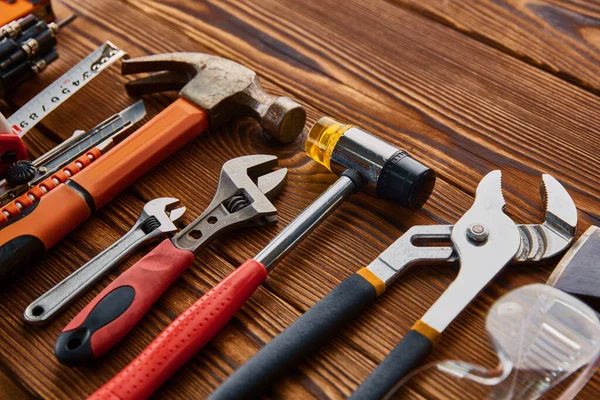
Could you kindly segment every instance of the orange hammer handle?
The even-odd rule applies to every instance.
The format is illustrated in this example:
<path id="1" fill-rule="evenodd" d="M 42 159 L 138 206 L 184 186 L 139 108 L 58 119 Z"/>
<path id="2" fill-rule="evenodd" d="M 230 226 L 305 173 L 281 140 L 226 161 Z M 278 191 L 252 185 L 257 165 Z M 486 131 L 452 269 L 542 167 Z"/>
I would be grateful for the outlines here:
<path id="1" fill-rule="evenodd" d="M 91 166 L 71 179 L 84 188 L 95 201 L 96 208 L 99 208 L 111 200 L 121 191 L 143 175 L 151 168 L 208 128 L 208 116 L 205 111 L 181 97 L 150 121 L 102 157 Z"/>
<path id="2" fill-rule="evenodd" d="M 40 258 L 44 252 L 51 248 L 86 219 L 94 209 L 98 209 L 154 166 L 196 136 L 208 128 L 208 116 L 206 112 L 185 99 L 178 99 L 149 122 L 96 161 L 76 175 L 65 184 L 61 184 L 15 218 L 11 218 L 0 232 L 0 279 L 1 279 L 29 266 Z"/>

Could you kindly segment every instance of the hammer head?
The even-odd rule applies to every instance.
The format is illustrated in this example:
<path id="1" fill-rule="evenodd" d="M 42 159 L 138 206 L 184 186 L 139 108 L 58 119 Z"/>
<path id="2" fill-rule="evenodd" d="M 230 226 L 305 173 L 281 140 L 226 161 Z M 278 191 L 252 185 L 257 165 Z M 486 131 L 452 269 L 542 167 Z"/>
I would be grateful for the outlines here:
<path id="1" fill-rule="evenodd" d="M 302 131 L 305 123 L 306 113 L 302 106 L 287 97 L 277 97 L 267 94 L 260 85 L 259 79 L 254 71 L 235 62 L 219 57 L 201 53 L 169 53 L 124 60 L 122 66 L 123 75 L 147 72 L 167 71 L 127 83 L 126 88 L 129 95 L 136 96 L 160 91 L 179 90 L 181 96 L 197 105 L 208 113 L 211 127 L 214 128 L 239 117 L 249 116 L 257 120 L 265 132 L 280 142 L 288 143 L 294 140 Z"/>

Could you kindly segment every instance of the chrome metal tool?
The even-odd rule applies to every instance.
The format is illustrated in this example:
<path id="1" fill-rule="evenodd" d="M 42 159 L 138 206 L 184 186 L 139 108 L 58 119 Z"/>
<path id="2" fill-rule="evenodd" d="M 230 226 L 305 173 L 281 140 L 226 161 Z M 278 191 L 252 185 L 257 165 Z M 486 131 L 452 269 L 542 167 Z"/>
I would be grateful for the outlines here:
<path id="1" fill-rule="evenodd" d="M 305 147 L 308 155 L 332 171 L 337 171 L 341 176 L 328 189 L 285 228 L 255 257 L 246 261 L 192 305 L 176 319 L 127 367 L 98 391 L 95 398 L 114 397 L 125 399 L 147 398 L 169 377 L 217 334 L 266 279 L 268 273 L 275 265 L 351 195 L 363 189 L 375 192 L 378 197 L 392 200 L 410 209 L 419 209 L 431 194 L 435 181 L 435 172 L 403 151 L 355 126 L 324 117 L 315 123 L 308 136 Z M 226 398 L 249 398 L 253 394 L 243 392 L 236 396 Z M 263 371 L 257 371 L 259 377 Z"/>
<path id="2" fill-rule="evenodd" d="M 231 159 L 223 165 L 217 190 L 211 203 L 203 214 L 172 238 L 163 241 L 147 255 L 118 277 L 77 315 L 65 328 L 59 337 L 55 346 L 55 354 L 60 361 L 68 365 L 87 363 L 102 355 L 122 339 L 139 321 L 168 287 L 193 263 L 197 254 L 216 238 L 222 237 L 227 233 L 242 228 L 263 226 L 277 221 L 277 211 L 271 200 L 281 192 L 287 181 L 287 169 L 271 170 L 277 166 L 278 157 L 270 155 L 252 155 Z M 214 325 L 206 320 L 205 324 L 206 330 L 212 330 Z M 216 308 L 227 308 L 214 302 Z M 235 293 L 231 293 L 231 298 L 235 298 Z"/>
<path id="3" fill-rule="evenodd" d="M 117 241 L 80 268 L 45 293 L 27 307 L 24 313 L 24 321 L 33 324 L 41 324 L 47 322 L 68 305 L 92 285 L 117 266 L 127 257 L 140 247 L 150 242 L 166 236 L 179 230 L 175 224 L 180 221 L 186 211 L 186 207 L 179 207 L 180 201 L 175 198 L 158 198 L 146 203 L 140 216 L 129 232 L 124 235 Z"/>
<path id="4" fill-rule="evenodd" d="M 403 342 L 359 389 L 354 397 L 360 399 L 378 399 L 427 354 L 435 340 L 445 328 L 496 275 L 510 261 L 538 260 L 556 255 L 571 243 L 575 231 L 577 216 L 574 204 L 567 192 L 555 179 L 548 175 L 543 176 L 542 194 L 546 202 L 546 221 L 539 225 L 517 225 L 503 213 L 504 203 L 500 185 L 500 171 L 494 171 L 483 178 L 477 190 L 475 204 L 455 225 L 431 226 L 415 226 L 410 229 L 367 267 L 350 276 L 270 342 L 231 376 L 210 396 L 211 400 L 245 397 L 256 398 L 293 366 L 300 362 L 371 305 L 405 270 L 419 262 L 448 262 L 461 260 L 461 272 L 443 296 L 415 326 Z"/>
<path id="5" fill-rule="evenodd" d="M 386 286 L 403 272 L 413 261 L 421 258 L 422 250 L 414 245 L 416 239 L 433 236 L 451 241 L 452 246 L 439 248 L 436 253 L 426 255 L 428 259 L 441 261 L 457 259 L 460 264 L 460 270 L 455 280 L 404 337 L 400 342 L 350 398 L 355 399 L 380 399 L 403 377 L 422 361 L 440 339 L 445 329 L 496 276 L 508 263 L 536 261 L 553 257 L 567 249 L 574 239 L 577 225 L 577 210 L 573 201 L 563 186 L 552 176 L 543 174 L 540 190 L 546 208 L 545 221 L 541 224 L 518 225 L 504 213 L 505 201 L 502 192 L 500 171 L 492 171 L 485 176 L 478 185 L 474 205 L 452 226 L 418 226 L 412 228 L 366 268 Z M 411 254 L 412 259 L 407 259 L 405 254 Z"/>

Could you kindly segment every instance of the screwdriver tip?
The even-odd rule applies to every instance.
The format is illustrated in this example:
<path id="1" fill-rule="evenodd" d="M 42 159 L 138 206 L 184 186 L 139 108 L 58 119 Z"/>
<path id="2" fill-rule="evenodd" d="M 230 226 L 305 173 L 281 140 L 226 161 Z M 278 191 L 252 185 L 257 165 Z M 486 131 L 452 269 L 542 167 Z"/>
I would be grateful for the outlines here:
<path id="1" fill-rule="evenodd" d="M 74 14 L 69 17 L 58 22 L 58 26 L 62 29 L 65 26 L 69 24 L 78 17 Z"/>

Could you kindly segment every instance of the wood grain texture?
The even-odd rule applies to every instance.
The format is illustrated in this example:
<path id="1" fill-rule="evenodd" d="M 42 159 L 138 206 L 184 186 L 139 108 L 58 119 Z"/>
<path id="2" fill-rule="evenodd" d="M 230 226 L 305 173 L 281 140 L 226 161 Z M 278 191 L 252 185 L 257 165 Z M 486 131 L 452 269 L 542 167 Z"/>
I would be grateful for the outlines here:
<path id="1" fill-rule="evenodd" d="M 459 31 L 466 35 L 489 45 L 596 93 L 600 92 L 600 2 L 584 0 L 460 0 L 430 0 L 426 1 L 412 0 L 391 0 L 407 8 Z"/>
<path id="2" fill-rule="evenodd" d="M 104 41 L 109 39 L 135 56 L 174 51 L 208 52 L 230 58 L 257 70 L 267 91 L 294 97 L 307 107 L 309 125 L 324 114 L 355 123 L 408 151 L 437 170 L 440 177 L 431 200 L 417 214 L 361 193 L 353 197 L 329 218 L 275 269 L 268 279 L 225 330 L 161 389 L 156 398 L 203 398 L 254 353 L 347 276 L 368 263 L 412 225 L 453 223 L 471 204 L 477 182 L 489 169 L 502 168 L 509 214 L 520 222 L 538 221 L 541 215 L 537 186 L 540 172 L 549 172 L 564 183 L 580 209 L 580 232 L 600 220 L 598 97 L 434 21 L 381 0 L 298 2 L 291 0 L 182 2 L 141 0 L 129 2 L 66 0 L 55 2 L 58 15 L 76 12 L 81 16 L 64 32 L 59 43 L 61 59 L 18 94 L 14 104 L 21 104 Z M 81 398 L 93 391 L 122 368 L 173 319 L 244 260 L 255 255 L 269 239 L 321 193 L 336 178 L 303 155 L 303 137 L 288 146 L 275 145 L 248 119 L 197 138 L 111 202 L 48 254 L 41 263 L 0 294 L 0 362 L 17 384 L 36 398 Z M 53 357 L 52 346 L 62 327 L 115 276 L 146 253 L 141 250 L 55 320 L 39 330 L 21 323 L 23 309 L 43 292 L 125 233 L 131 227 L 145 201 L 160 196 L 179 197 L 189 210 L 185 223 L 201 213 L 212 198 L 221 165 L 230 158 L 253 153 L 270 153 L 280 156 L 280 165 L 290 169 L 289 185 L 276 201 L 280 217 L 280 226 L 244 231 L 212 244 L 122 343 L 95 366 L 76 368 L 61 367 Z M 456 268 L 422 266 L 409 271 L 372 308 L 273 389 L 271 396 L 279 398 L 342 398 L 352 392 L 454 278 Z M 484 314 L 495 299 L 518 285 L 544 281 L 557 261 L 538 265 L 510 267 L 455 322 L 430 359 L 461 358 L 491 366 L 496 361 L 483 329 Z M 125 79 L 112 67 L 53 113 L 29 139 L 33 154 L 68 136 L 74 129 L 88 128 L 133 102 L 121 88 Z M 150 118 L 176 97 L 172 94 L 147 97 Z M 422 385 L 435 384 L 427 380 L 408 385 L 406 398 L 424 398 Z M 600 392 L 600 379 L 596 376 L 583 395 L 591 399 Z M 438 388 L 447 398 L 462 398 L 451 386 Z"/>

